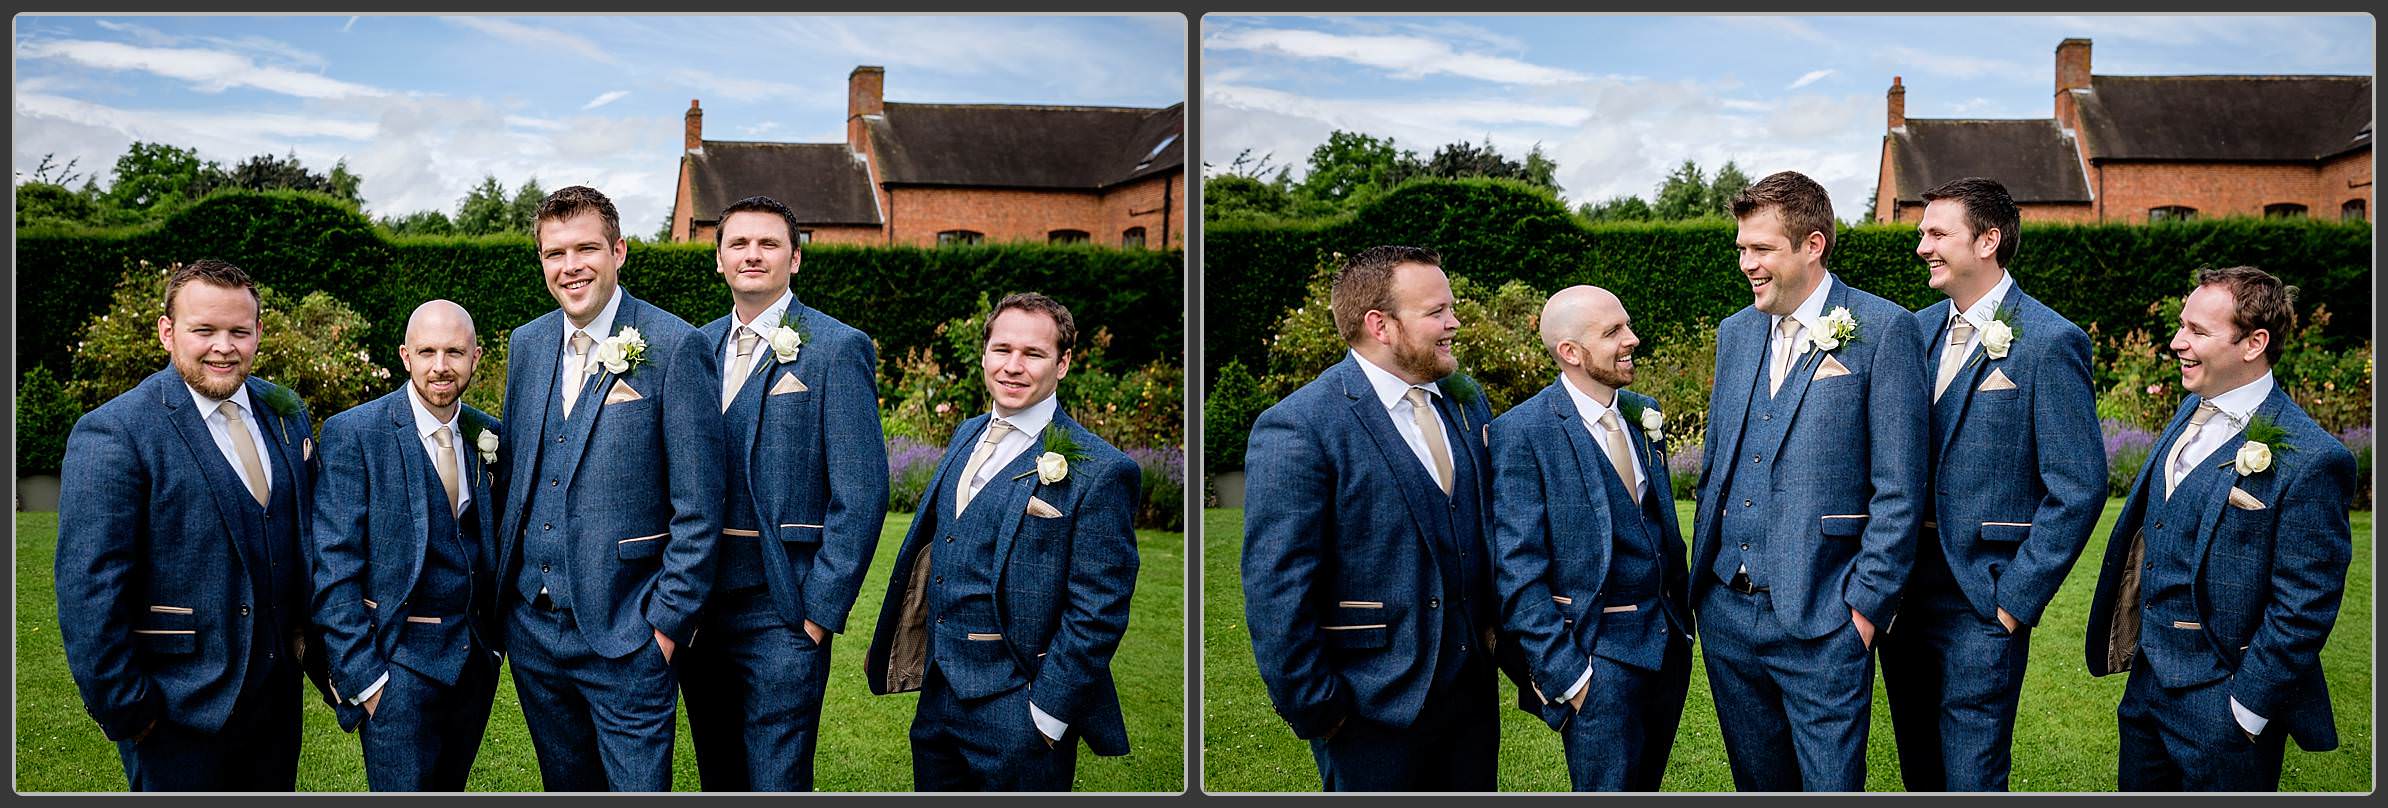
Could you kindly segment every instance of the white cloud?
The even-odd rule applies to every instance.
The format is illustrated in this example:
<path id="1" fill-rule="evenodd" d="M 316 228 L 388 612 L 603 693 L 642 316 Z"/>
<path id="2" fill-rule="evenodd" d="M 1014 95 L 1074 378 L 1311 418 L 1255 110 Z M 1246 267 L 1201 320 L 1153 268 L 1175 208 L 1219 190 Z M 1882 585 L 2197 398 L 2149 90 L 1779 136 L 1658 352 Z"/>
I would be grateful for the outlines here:
<path id="1" fill-rule="evenodd" d="M 1808 72 L 1786 86 L 1785 90 L 1796 90 L 1833 75 L 1837 72 L 1832 69 L 1822 69 Z"/>
<path id="2" fill-rule="evenodd" d="M 442 17 L 445 22 L 484 33 L 527 47 L 544 50 L 568 50 L 594 61 L 610 64 L 617 62 L 615 57 L 593 41 L 575 34 L 549 28 L 543 28 L 498 18 L 459 16 Z"/>
<path id="3" fill-rule="evenodd" d="M 302 98 L 323 99 L 387 95 L 382 89 L 277 67 L 263 66 L 247 56 L 215 50 L 134 46 L 120 43 L 79 40 L 53 40 L 24 43 L 18 51 L 22 58 L 59 60 L 103 70 L 140 71 L 186 82 L 201 93 L 219 93 L 239 86 Z"/>
<path id="4" fill-rule="evenodd" d="M 1735 27 L 1772 33 L 1818 44 L 1837 44 L 1834 38 L 1824 33 L 1805 20 L 1792 17 L 1766 16 L 1721 16 L 1708 19 Z"/>
<path id="5" fill-rule="evenodd" d="M 1205 38 L 1204 50 L 1240 50 L 1277 54 L 1302 59 L 1343 61 L 1387 71 L 1396 78 L 1413 79 L 1445 74 L 1507 84 L 1548 85 L 1584 81 L 1589 77 L 1573 71 L 1537 65 L 1506 57 L 1460 52 L 1444 41 L 1415 36 L 1349 36 L 1302 30 L 1274 29 L 1245 29 L 1220 32 Z"/>
<path id="6" fill-rule="evenodd" d="M 359 16 L 350 16 L 340 29 L 341 33 L 346 33 L 350 31 L 358 20 Z"/>
<path id="7" fill-rule="evenodd" d="M 617 101 L 630 94 L 628 90 L 617 90 L 600 94 L 581 107 L 582 111 L 594 110 Z"/>

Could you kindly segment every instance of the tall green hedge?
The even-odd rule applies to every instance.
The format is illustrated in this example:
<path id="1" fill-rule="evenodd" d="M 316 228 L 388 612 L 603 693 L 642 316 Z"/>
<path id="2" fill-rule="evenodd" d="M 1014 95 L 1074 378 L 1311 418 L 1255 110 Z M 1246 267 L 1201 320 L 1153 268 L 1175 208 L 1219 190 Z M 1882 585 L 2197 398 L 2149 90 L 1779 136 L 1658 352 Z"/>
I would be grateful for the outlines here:
<path id="1" fill-rule="evenodd" d="M 1546 193 L 1506 180 L 1413 182 L 1354 214 L 1330 220 L 1267 225 L 1222 223 L 1205 228 L 1206 358 L 1212 373 L 1232 359 L 1254 368 L 1266 366 L 1265 343 L 1283 312 L 1300 301 L 1308 278 L 1327 256 L 1381 244 L 1423 245 L 1440 251 L 1449 271 L 1490 286 L 1516 278 L 1547 292 L 1574 283 L 1593 283 L 1618 293 L 1637 322 L 1659 325 L 1723 318 L 1751 302 L 1736 265 L 1733 221 L 1586 225 Z M 2020 287 L 2084 327 L 2097 323 L 2107 333 L 2146 326 L 2168 335 L 2172 325 L 2156 322 L 2145 309 L 2152 300 L 2185 292 L 2190 272 L 2201 266 L 2255 265 L 2302 287 L 2300 311 L 2326 302 L 2332 313 L 2328 334 L 2341 347 L 2370 334 L 2372 315 L 2369 293 L 2372 233 L 2369 225 L 2300 220 L 2219 219 L 2155 225 L 2026 225 L 2015 271 Z M 1941 299 L 1928 285 L 1911 225 L 1868 225 L 1840 230 L 1828 266 L 1846 281 L 1914 309 Z"/>
<path id="2" fill-rule="evenodd" d="M 151 228 L 129 231 L 32 230 L 17 235 L 18 368 L 46 365 L 62 373 L 77 328 L 106 307 L 112 285 L 130 263 L 145 259 L 159 264 L 210 257 L 228 260 L 294 298 L 322 288 L 371 318 L 374 359 L 396 372 L 406 313 L 423 300 L 445 297 L 466 305 L 485 330 L 513 327 L 553 309 L 530 241 L 522 236 L 387 238 L 358 213 L 319 195 L 289 192 L 218 194 Z M 1182 355 L 1182 251 L 1114 250 L 1084 245 L 1005 245 L 941 248 L 819 246 L 805 248 L 795 288 L 803 302 L 872 334 L 886 357 L 933 345 L 936 324 L 972 313 L 981 293 L 1039 290 L 1069 304 L 1083 332 L 1107 327 L 1115 337 L 1107 356 L 1130 365 Z M 700 326 L 724 314 L 730 304 L 709 244 L 633 244 L 621 275 L 623 285 L 641 298 Z"/>

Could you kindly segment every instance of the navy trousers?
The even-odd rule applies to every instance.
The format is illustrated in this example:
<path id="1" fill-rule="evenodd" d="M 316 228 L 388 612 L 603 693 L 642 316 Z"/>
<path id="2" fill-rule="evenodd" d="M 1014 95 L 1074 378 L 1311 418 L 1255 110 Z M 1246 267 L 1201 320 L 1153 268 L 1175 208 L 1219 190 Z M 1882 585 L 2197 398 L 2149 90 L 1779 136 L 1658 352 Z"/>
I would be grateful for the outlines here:
<path id="1" fill-rule="evenodd" d="M 2277 720 L 2266 726 L 2266 731 L 2250 742 L 2229 707 L 2228 679 L 2177 690 L 2164 688 L 2146 667 L 2150 662 L 2144 654 L 2135 661 L 2118 712 L 2120 738 L 2118 788 L 2124 791 L 2188 791 L 2265 792 L 2278 790 L 2287 739 Z"/>
<path id="2" fill-rule="evenodd" d="M 1852 623 L 1814 640 L 1794 638 L 1784 629 L 1767 592 L 1745 594 L 1720 585 L 1709 588 L 1700 610 L 1701 644 L 1730 767 L 1738 791 L 1863 791 L 1873 674 L 1871 653 Z"/>
<path id="3" fill-rule="evenodd" d="M 392 665 L 374 713 L 359 726 L 369 788 L 375 792 L 463 791 L 491 713 L 498 676 L 498 660 L 485 649 L 473 649 L 457 684 L 451 687 L 398 665 Z"/>
<path id="4" fill-rule="evenodd" d="M 2031 627 L 2019 625 L 2012 635 L 1994 618 L 1982 619 L 1936 559 L 1920 559 L 1892 631 L 1879 637 L 1880 664 L 1905 786 L 1908 791 L 2006 791 L 2009 781 L 2014 723 L 2028 658 Z"/>
<path id="5" fill-rule="evenodd" d="M 622 659 L 602 658 L 586 645 L 569 611 L 548 611 L 519 601 L 510 613 L 508 647 L 515 685 L 540 768 L 544 788 L 549 791 L 670 791 L 677 701 L 676 677 L 660 651 L 651 642 Z"/>
<path id="6" fill-rule="evenodd" d="M 1499 739 L 1499 706 L 1492 666 L 1479 656 L 1465 666 L 1451 686 L 1430 692 L 1425 708 L 1414 726 L 1398 729 L 1356 717 L 1350 718 L 1329 738 L 1309 741 L 1326 791 L 1497 791 L 1496 777 Z"/>
<path id="7" fill-rule="evenodd" d="M 1603 657 L 1592 656 L 1589 689 L 1582 709 L 1560 730 L 1573 791 L 1658 791 L 1679 726 L 1687 694 L 1690 669 L 1690 643 L 1678 636 L 1669 638 L 1661 668 L 1654 671 L 1626 666 Z"/>
<path id="8" fill-rule="evenodd" d="M 931 663 L 910 731 L 915 790 L 925 792 L 960 791 L 1026 791 L 1067 792 L 1073 787 L 1079 732 L 1075 726 L 1050 747 L 1029 713 L 1029 687 L 1021 687 L 976 700 L 963 700 L 954 693 L 940 669 Z"/>
<path id="9" fill-rule="evenodd" d="M 162 719 L 142 742 L 116 741 L 130 790 L 150 792 L 244 791 L 267 792 L 295 791 L 300 741 L 303 695 L 299 668 L 280 655 L 260 684 L 237 700 L 225 728 L 215 733 L 200 733 Z"/>
<path id="10" fill-rule="evenodd" d="M 717 595 L 690 644 L 676 652 L 674 662 L 680 676 L 702 789 L 709 792 L 812 791 L 815 749 L 819 734 L 820 714 L 830 663 L 830 647 L 814 643 L 802 629 L 788 627 L 775 610 L 766 589 Z"/>

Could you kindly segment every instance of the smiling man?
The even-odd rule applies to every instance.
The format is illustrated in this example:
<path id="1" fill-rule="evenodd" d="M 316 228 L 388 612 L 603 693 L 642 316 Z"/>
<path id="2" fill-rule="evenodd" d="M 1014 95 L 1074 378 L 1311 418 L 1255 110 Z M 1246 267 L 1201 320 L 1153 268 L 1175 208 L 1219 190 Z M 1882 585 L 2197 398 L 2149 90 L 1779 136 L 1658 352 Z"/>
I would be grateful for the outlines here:
<path id="1" fill-rule="evenodd" d="M 700 329 L 720 370 L 726 501 L 714 580 L 696 640 L 681 652 L 679 667 L 701 783 L 705 791 L 810 791 L 822 700 L 828 678 L 832 632 L 842 632 L 884 526 L 889 481 L 877 403 L 875 350 L 868 335 L 796 300 L 790 285 L 802 262 L 794 216 L 783 203 L 758 195 L 729 204 L 718 219 L 716 263 L 731 293 L 732 311 Z"/>
<path id="2" fill-rule="evenodd" d="M 1871 649 L 1877 627 L 1887 624 L 1909 571 L 1925 492 L 1926 390 L 1916 320 L 1900 306 L 1849 286 L 1826 270 L 1836 229 L 1829 198 L 1821 185 L 1794 171 L 1764 177 L 1732 201 L 1740 268 L 1752 291 L 1754 304 L 1721 322 L 1695 527 L 1692 600 L 1698 610 L 1702 651 L 1736 788 L 1745 791 L 1862 791 L 1873 675 Z"/>
<path id="3" fill-rule="evenodd" d="M 2333 711 L 2319 656 L 2338 614 L 2352 552 L 2349 508 L 2357 469 L 2352 455 L 2298 406 L 2272 376 L 2293 326 L 2293 287 L 2254 267 L 2199 271 L 2169 349 L 2178 359 L 2188 396 L 2152 449 L 2114 525 L 2090 610 L 2085 652 L 2091 675 L 2131 672 L 2118 709 L 2120 740 L 2118 787 L 2127 791 L 2273 791 L 2278 789 L 2287 738 L 2316 753 L 2338 747 Z"/>
<path id="4" fill-rule="evenodd" d="M 722 433 L 719 380 L 709 357 L 716 345 L 675 316 L 631 296 L 616 283 L 627 254 L 614 204 L 595 189 L 573 185 L 550 194 L 536 211 L 534 230 L 545 285 L 560 308 L 516 328 L 510 338 L 504 445 L 515 447 L 497 530 L 506 649 L 546 789 L 553 791 L 670 791 L 677 689 L 670 659 L 679 645 L 689 642 L 713 578 L 713 561 L 722 515 Z"/>
<path id="5" fill-rule="evenodd" d="M 497 685 L 499 620 L 494 534 L 500 426 L 494 418 L 460 401 L 482 357 L 470 314 L 450 300 L 422 303 L 410 317 L 400 355 L 410 377 L 402 389 L 327 419 L 324 430 L 325 470 L 317 486 L 313 536 L 308 545 L 314 565 L 314 619 L 323 626 L 341 727 L 360 733 L 369 787 L 376 791 L 462 791 L 482 741 Z"/>
<path id="6" fill-rule="evenodd" d="M 1415 247 L 1379 246 L 1344 259 L 1330 294 L 1334 320 L 1350 351 L 1345 359 L 1259 416 L 1246 452 L 1248 501 L 1241 571 L 1247 623 L 1261 674 L 1278 714 L 1310 745 L 1325 789 L 1333 791 L 1494 791 L 1499 725 L 1494 690 L 1493 636 L 1501 615 L 1485 526 L 1492 474 L 1484 440 L 1491 415 L 1480 389 L 1454 374 L 1455 301 L 1436 252 Z"/>
<path id="7" fill-rule="evenodd" d="M 262 333 L 259 296 L 245 271 L 221 260 L 204 260 L 175 268 L 168 280 L 156 336 L 172 364 L 79 419 L 69 437 L 63 465 L 55 575 L 59 632 L 86 709 L 115 744 L 133 791 L 288 791 L 295 788 L 301 721 L 300 682 L 309 586 L 302 547 L 316 462 L 308 411 L 294 392 L 249 375 Z"/>
<path id="8" fill-rule="evenodd" d="M 910 733 L 916 791 L 1067 791 L 1072 788 L 1079 739 L 1098 755 L 1125 755 L 1129 745 L 1110 662 L 1127 627 L 1138 561 L 1133 525 L 1142 474 L 1136 463 L 1070 418 L 1060 407 L 1055 391 L 1068 370 L 1078 328 L 1066 307 L 1041 293 L 1017 293 L 997 302 L 983 331 L 982 379 L 991 397 L 991 411 L 958 427 L 919 505 L 896 561 L 865 663 L 866 681 L 874 694 L 921 691 Z"/>
<path id="9" fill-rule="evenodd" d="M 1525 707 L 1560 732 L 1572 786 L 1576 791 L 1658 790 L 1688 693 L 1692 627 L 1684 549 L 1659 430 L 1664 417 L 1658 401 L 1623 389 L 1635 379 L 1634 352 L 1641 345 L 1621 300 L 1603 288 L 1574 285 L 1552 296 L 1541 311 L 1541 336 L 1561 374 L 1551 385 L 1493 421 L 1490 433 L 1493 479 L 1492 533 L 1505 628 L 1522 649 L 1533 683 L 1521 696 Z"/>

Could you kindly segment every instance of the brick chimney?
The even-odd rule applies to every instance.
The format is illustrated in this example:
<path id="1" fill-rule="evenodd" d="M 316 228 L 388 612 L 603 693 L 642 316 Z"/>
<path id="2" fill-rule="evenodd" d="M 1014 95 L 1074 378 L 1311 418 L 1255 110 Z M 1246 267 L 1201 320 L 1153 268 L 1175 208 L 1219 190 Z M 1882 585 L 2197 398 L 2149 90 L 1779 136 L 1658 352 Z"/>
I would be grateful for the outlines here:
<path id="1" fill-rule="evenodd" d="M 2067 38 L 2056 47 L 2054 116 L 2061 127 L 2067 130 L 2078 130 L 2077 114 L 2071 90 L 2088 90 L 2091 85 L 2091 40 L 2084 38 Z"/>
<path id="2" fill-rule="evenodd" d="M 884 107 L 884 67 L 866 65 L 857 67 L 849 74 L 847 141 L 850 147 L 859 149 L 864 145 L 862 116 L 882 114 Z"/>
<path id="3" fill-rule="evenodd" d="M 701 131 L 703 114 L 698 99 L 692 99 L 691 104 L 684 117 L 684 148 L 689 153 L 702 153 Z"/>
<path id="4" fill-rule="evenodd" d="M 1905 90 L 1899 76 L 1894 76 L 1893 83 L 1887 91 L 1887 125 L 1889 130 L 1895 131 L 1903 128 L 1906 122 L 1905 111 Z"/>

